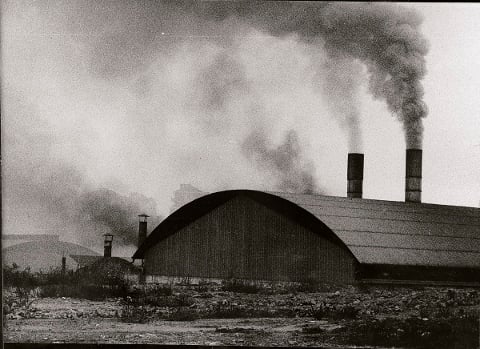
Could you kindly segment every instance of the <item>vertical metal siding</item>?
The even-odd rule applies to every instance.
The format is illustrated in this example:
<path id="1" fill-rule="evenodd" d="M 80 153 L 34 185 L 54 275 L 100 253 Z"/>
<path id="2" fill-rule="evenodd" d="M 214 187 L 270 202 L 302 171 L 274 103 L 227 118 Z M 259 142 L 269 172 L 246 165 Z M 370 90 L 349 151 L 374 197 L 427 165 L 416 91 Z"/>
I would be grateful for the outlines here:
<path id="1" fill-rule="evenodd" d="M 245 196 L 239 196 L 230 200 L 149 249 L 145 256 L 146 274 L 153 275 L 228 278 L 233 277 L 238 278 L 266 280 L 301 281 L 312 279 L 327 282 L 352 282 L 354 278 L 355 260 L 345 248 L 323 238 L 320 234 L 310 231 L 288 218 L 283 216 Z"/>

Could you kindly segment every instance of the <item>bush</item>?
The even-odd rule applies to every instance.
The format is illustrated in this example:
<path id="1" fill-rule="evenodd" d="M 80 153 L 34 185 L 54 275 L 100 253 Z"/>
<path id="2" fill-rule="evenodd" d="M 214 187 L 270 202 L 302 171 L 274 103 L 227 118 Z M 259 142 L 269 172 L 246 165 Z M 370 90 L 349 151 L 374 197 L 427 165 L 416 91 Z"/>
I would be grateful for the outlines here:
<path id="1" fill-rule="evenodd" d="M 358 345 L 389 346 L 409 347 L 434 348 L 477 348 L 479 335 L 478 320 L 478 315 L 471 315 L 462 317 L 454 317 L 447 319 L 435 319 L 425 320 L 415 317 L 410 317 L 406 319 L 390 318 L 386 318 L 381 320 L 371 319 L 354 323 L 350 326 L 347 337 L 347 342 Z"/>
<path id="2" fill-rule="evenodd" d="M 128 294 L 129 284 L 123 277 L 108 278 L 94 277 L 89 273 L 81 271 L 76 272 L 70 271 L 64 272 L 60 269 L 53 269 L 48 272 L 32 272 L 27 268 L 21 272 L 16 264 L 9 266 L 4 266 L 3 270 L 4 274 L 4 286 L 14 288 L 16 294 L 22 304 L 29 304 L 34 289 L 38 289 L 38 297 L 71 297 L 98 300 L 110 297 L 124 297 Z"/>
<path id="3" fill-rule="evenodd" d="M 12 266 L 4 265 L 3 270 L 3 281 L 5 287 L 17 287 L 25 289 L 32 289 L 38 285 L 38 281 L 34 274 L 30 270 L 30 268 L 27 268 L 21 271 L 17 265 L 13 262 Z"/>
<path id="4" fill-rule="evenodd" d="M 199 314 L 194 310 L 187 307 L 178 307 L 175 311 L 170 314 L 166 319 L 170 321 L 191 321 L 195 320 L 199 318 Z"/>
<path id="5" fill-rule="evenodd" d="M 178 283 L 177 281 L 177 285 L 182 286 L 190 286 L 192 283 L 191 277 L 190 276 L 186 276 L 184 277 L 180 280 L 179 281 Z"/>
<path id="6" fill-rule="evenodd" d="M 17 305 L 16 297 L 15 297 L 14 293 L 10 292 L 5 292 L 4 290 L 3 297 L 3 308 L 2 308 L 4 316 L 13 312 L 14 309 Z"/>
<path id="7" fill-rule="evenodd" d="M 205 279 L 201 279 L 195 287 L 196 291 L 200 293 L 200 294 L 205 293 L 206 293 L 209 291 L 209 287 L 210 285 L 209 281 Z"/>
<path id="8" fill-rule="evenodd" d="M 149 291 L 147 292 L 157 295 L 169 296 L 173 294 L 172 285 L 170 284 L 166 285 L 156 285 L 151 289 L 147 290 Z"/>
<path id="9" fill-rule="evenodd" d="M 294 286 L 294 288 L 295 292 L 299 292 L 310 293 L 318 292 L 320 288 L 320 286 L 319 282 L 313 279 L 307 279 Z"/>
<path id="10" fill-rule="evenodd" d="M 230 303 L 231 302 L 226 302 L 222 303 L 218 303 L 209 311 L 202 317 L 207 318 L 227 319 L 228 318 L 255 318 L 270 317 L 274 317 L 277 315 L 275 313 L 267 309 L 261 309 L 252 307 L 248 307 Z"/>
<path id="11" fill-rule="evenodd" d="M 360 309 L 350 305 L 342 305 L 338 306 L 321 304 L 321 305 L 317 307 L 312 309 L 310 316 L 318 320 L 325 319 L 332 319 L 336 320 L 343 319 L 356 319 L 360 310 Z"/>
<path id="12" fill-rule="evenodd" d="M 230 292 L 245 293 L 254 294 L 259 293 L 262 288 L 261 286 L 255 283 L 244 280 L 236 279 L 230 279 L 226 280 L 222 280 L 222 290 L 225 291 Z"/>
<path id="13" fill-rule="evenodd" d="M 121 321 L 131 323 L 144 323 L 148 321 L 151 316 L 150 311 L 146 307 L 139 305 L 137 300 L 127 295 L 122 301 Z"/>

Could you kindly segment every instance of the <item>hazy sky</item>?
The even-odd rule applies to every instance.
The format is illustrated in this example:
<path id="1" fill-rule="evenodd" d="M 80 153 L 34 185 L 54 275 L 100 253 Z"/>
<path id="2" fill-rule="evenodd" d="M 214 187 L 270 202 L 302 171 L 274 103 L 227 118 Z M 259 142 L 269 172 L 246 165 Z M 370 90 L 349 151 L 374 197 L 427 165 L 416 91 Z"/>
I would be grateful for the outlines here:
<path id="1" fill-rule="evenodd" d="M 423 26 L 425 35 L 430 42 L 430 52 L 427 56 L 428 73 L 424 82 L 426 93 L 425 99 L 430 111 L 425 123 L 424 164 L 424 201 L 428 202 L 479 207 L 480 203 L 480 105 L 476 96 L 480 87 L 480 62 L 477 58 L 480 53 L 480 42 L 477 38 L 480 31 L 480 4 L 430 4 L 416 5 L 424 15 L 425 21 Z"/>
<path id="2" fill-rule="evenodd" d="M 320 42 L 301 40 L 297 34 L 275 35 L 235 17 L 220 21 L 200 19 L 170 3 L 130 1 L 13 1 L 3 1 L 1 22 L 2 48 L 2 158 L 4 233 L 55 229 L 75 219 L 81 223 L 86 203 L 101 200 L 88 194 L 102 188 L 111 190 L 116 205 L 125 204 L 131 212 L 141 208 L 160 215 L 168 215 L 173 191 L 182 183 L 190 183 L 205 191 L 239 188 L 267 190 L 303 190 L 307 187 L 328 195 L 346 196 L 346 162 L 349 146 L 365 152 L 364 198 L 400 201 L 404 200 L 405 142 L 401 124 L 382 99 L 374 99 L 368 91 L 368 72 L 361 62 L 344 65 L 354 78 L 347 86 L 358 84 L 355 95 L 343 100 L 335 95 L 328 82 L 329 75 L 340 61 L 328 58 Z M 401 6 L 415 9 L 424 17 L 420 29 L 428 43 L 426 74 L 422 81 L 428 113 L 424 121 L 423 202 L 478 207 L 480 200 L 480 90 L 480 4 L 406 4 Z M 356 109 L 361 141 L 353 146 L 341 112 Z M 291 177 L 303 180 L 291 183 Z"/>

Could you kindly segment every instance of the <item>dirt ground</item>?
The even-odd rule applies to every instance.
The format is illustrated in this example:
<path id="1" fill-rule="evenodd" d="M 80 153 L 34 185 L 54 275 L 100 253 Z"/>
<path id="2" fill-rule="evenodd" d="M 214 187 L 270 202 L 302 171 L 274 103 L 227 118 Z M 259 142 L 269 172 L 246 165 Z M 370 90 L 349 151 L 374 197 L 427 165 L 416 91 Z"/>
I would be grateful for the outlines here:
<path id="1" fill-rule="evenodd" d="M 337 323 L 307 318 L 269 318 L 247 319 L 200 319 L 192 321 L 174 321 L 156 320 L 141 324 L 123 322 L 117 317 L 121 309 L 120 301 L 116 300 L 101 302 L 64 298 L 42 298 L 34 301 L 31 307 L 33 318 L 21 318 L 22 314 L 11 317 L 6 321 L 4 342 L 61 343 L 98 343 L 173 344 L 275 346 L 323 346 L 329 348 L 328 344 L 313 334 L 303 334 L 301 330 L 307 326 L 322 327 L 327 332 L 333 332 L 341 326 Z M 339 346 L 331 345 L 331 349 Z"/>
<path id="2" fill-rule="evenodd" d="M 193 300 L 191 305 L 186 307 L 201 313 L 226 302 L 230 310 L 245 306 L 251 309 L 277 311 L 294 310 L 294 315 L 224 319 L 203 318 L 187 321 L 172 321 L 153 316 L 143 323 L 127 320 L 121 316 L 124 307 L 121 299 L 110 299 L 103 301 L 95 301 L 65 297 L 51 298 L 34 298 L 28 308 L 17 308 L 4 317 L 4 343 L 107 343 L 156 344 L 269 346 L 312 346 L 326 348 L 383 348 L 379 346 L 352 345 L 344 340 L 354 326 L 360 326 L 365 316 L 371 319 L 394 318 L 399 319 L 415 316 L 423 323 L 430 321 L 427 310 L 436 310 L 429 315 L 435 315 L 437 310 L 448 309 L 456 311 L 480 311 L 478 291 L 474 290 L 431 289 L 427 290 L 388 290 L 376 289 L 362 294 L 350 289 L 333 292 L 261 295 L 215 291 L 201 292 L 187 288 L 182 290 L 182 294 L 189 294 Z M 320 304 L 338 307 L 348 305 L 357 308 L 360 315 L 350 318 L 321 318 L 307 315 Z M 395 327 L 393 331 L 404 331 L 404 329 Z"/>
<path id="3" fill-rule="evenodd" d="M 6 334 L 5 342 L 65 343 L 134 343 L 147 344 L 226 345 L 273 346 L 319 346 L 335 348 L 339 346 L 328 346 L 323 340 L 319 341 L 315 335 L 305 335 L 301 333 L 302 326 L 309 321 L 305 319 L 203 319 L 190 322 L 156 321 L 146 324 L 128 324 L 115 319 L 29 319 L 27 320 L 15 320 L 9 323 L 9 328 Z M 310 322 L 323 325 L 327 328 L 335 328 L 335 325 L 313 320 Z"/>

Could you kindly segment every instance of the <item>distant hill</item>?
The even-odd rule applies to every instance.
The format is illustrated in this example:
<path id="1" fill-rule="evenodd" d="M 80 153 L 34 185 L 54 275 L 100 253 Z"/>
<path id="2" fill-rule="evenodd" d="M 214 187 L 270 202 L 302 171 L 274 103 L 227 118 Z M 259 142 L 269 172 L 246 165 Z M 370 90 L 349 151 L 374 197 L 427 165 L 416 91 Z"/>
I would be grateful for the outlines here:
<path id="1" fill-rule="evenodd" d="M 35 241 L 59 241 L 59 235 L 53 234 L 2 234 L 1 241 L 2 239 L 2 247 L 4 248 L 19 244 L 26 242 Z"/>
<path id="2" fill-rule="evenodd" d="M 61 267 L 62 256 L 66 256 L 66 265 L 67 269 L 77 269 L 78 263 L 69 255 L 79 255 L 100 256 L 99 254 L 83 246 L 77 244 L 56 240 L 47 240 L 45 241 L 31 241 L 22 243 L 7 247 L 2 250 L 4 265 L 11 265 L 15 262 L 22 270 L 28 267 L 33 271 L 47 271 Z"/>

